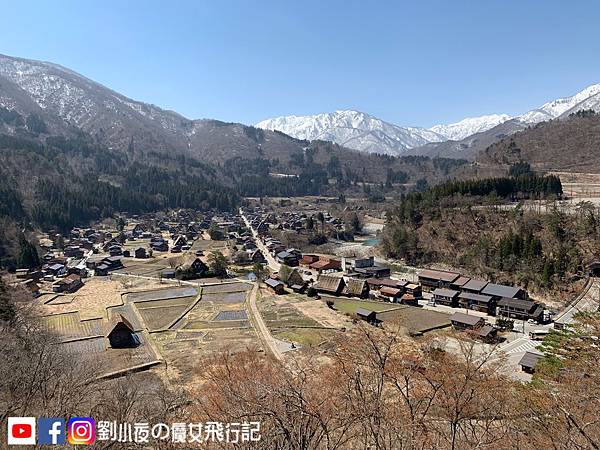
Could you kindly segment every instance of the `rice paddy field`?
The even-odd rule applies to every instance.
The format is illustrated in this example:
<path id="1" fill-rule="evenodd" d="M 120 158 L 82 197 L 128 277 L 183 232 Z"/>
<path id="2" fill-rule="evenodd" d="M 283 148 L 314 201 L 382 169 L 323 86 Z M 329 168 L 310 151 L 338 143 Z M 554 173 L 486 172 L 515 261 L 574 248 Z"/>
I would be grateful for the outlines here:
<path id="1" fill-rule="evenodd" d="M 182 287 L 144 293 L 127 297 L 134 305 L 150 333 L 150 337 L 176 377 L 181 377 L 187 380 L 193 372 L 202 366 L 202 360 L 232 344 L 232 349 L 254 347 L 258 346 L 258 341 L 254 330 L 249 322 L 246 307 L 246 299 L 251 286 L 245 283 L 235 282 L 202 286 L 199 291 L 192 287 Z M 200 294 L 190 296 L 194 292 Z"/>

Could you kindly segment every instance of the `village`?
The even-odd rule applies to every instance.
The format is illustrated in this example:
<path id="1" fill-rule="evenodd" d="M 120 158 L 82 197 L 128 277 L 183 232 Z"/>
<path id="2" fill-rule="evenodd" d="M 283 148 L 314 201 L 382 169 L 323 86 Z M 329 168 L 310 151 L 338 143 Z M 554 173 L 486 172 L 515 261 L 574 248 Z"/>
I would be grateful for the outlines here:
<path id="1" fill-rule="evenodd" d="M 326 353 L 334 350 L 333 341 L 360 324 L 377 327 L 399 327 L 416 339 L 427 334 L 442 338 L 451 352 L 460 333 L 476 341 L 482 351 L 490 351 L 505 359 L 505 372 L 516 379 L 529 380 L 542 354 L 535 349 L 551 330 L 573 322 L 576 311 L 595 310 L 599 287 L 600 264 L 592 264 L 584 292 L 564 310 L 556 311 L 529 297 L 527 290 L 466 276 L 457 271 L 428 268 L 399 268 L 378 256 L 338 256 L 328 244 L 320 248 L 306 241 L 302 248 L 288 247 L 289 237 L 319 234 L 340 249 L 345 239 L 363 246 L 375 238 L 348 226 L 348 208 L 338 217 L 312 203 L 310 207 L 285 209 L 279 214 L 255 201 L 233 213 L 211 213 L 181 210 L 135 216 L 124 215 L 89 228 L 73 228 L 67 236 L 56 233 L 39 236 L 44 253 L 42 270 L 18 270 L 9 281 L 27 289 L 35 298 L 33 307 L 41 317 L 41 325 L 58 336 L 59 342 L 71 351 L 93 356 L 103 363 L 98 378 L 112 378 L 139 371 L 155 370 L 172 382 L 193 383 L 193 369 L 201 359 L 224 349 L 232 352 L 250 349 L 267 352 L 279 360 L 299 356 L 307 348 Z M 351 221 L 358 217 L 356 208 L 350 208 Z M 359 209 L 360 221 L 369 215 Z"/>

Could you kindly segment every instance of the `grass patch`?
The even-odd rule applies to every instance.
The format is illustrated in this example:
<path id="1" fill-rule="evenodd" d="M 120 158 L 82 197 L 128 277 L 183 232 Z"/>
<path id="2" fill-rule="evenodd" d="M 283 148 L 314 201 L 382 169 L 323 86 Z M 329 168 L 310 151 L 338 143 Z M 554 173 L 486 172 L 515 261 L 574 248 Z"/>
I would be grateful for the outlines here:
<path id="1" fill-rule="evenodd" d="M 335 332 L 330 330 L 325 330 L 305 328 L 298 328 L 294 329 L 291 329 L 275 333 L 276 338 L 297 343 L 305 347 L 312 347 L 332 338 Z"/>

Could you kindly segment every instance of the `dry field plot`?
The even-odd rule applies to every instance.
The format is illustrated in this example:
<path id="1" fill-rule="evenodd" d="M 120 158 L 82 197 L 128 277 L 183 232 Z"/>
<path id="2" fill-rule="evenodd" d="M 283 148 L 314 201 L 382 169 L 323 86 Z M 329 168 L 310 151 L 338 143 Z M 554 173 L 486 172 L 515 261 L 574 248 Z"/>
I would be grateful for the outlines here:
<path id="1" fill-rule="evenodd" d="M 209 294 L 203 295 L 201 300 L 189 313 L 186 317 L 186 322 L 182 327 L 187 330 L 194 329 L 235 328 L 245 328 L 250 327 L 245 309 L 246 292 L 235 292 L 233 293 Z"/>
<path id="2" fill-rule="evenodd" d="M 261 299 L 258 305 L 263 318 L 269 329 L 291 328 L 298 327 L 320 327 L 319 323 L 308 317 L 303 314 L 288 301 L 281 297 L 271 296 L 266 296 Z"/>
<path id="3" fill-rule="evenodd" d="M 235 310 L 231 311 L 220 311 L 214 319 L 216 321 L 240 320 L 247 320 L 247 314 L 245 310 Z"/>
<path id="4" fill-rule="evenodd" d="M 263 297 L 258 304 L 260 311 L 267 326 L 273 335 L 278 339 L 299 344 L 303 346 L 315 346 L 325 341 L 331 340 L 338 332 L 335 329 L 325 328 L 331 325 L 325 325 L 311 317 L 302 313 L 299 307 L 303 302 L 296 299 L 292 296 L 270 296 L 268 295 Z"/>
<path id="5" fill-rule="evenodd" d="M 138 302 L 162 300 L 166 300 L 185 297 L 195 296 L 198 294 L 198 290 L 193 287 L 181 287 L 179 288 L 168 288 L 150 291 L 132 293 L 128 294 L 127 299 L 132 302 Z"/>
<path id="6" fill-rule="evenodd" d="M 172 298 L 157 300 L 147 300 L 134 302 L 135 306 L 139 309 L 160 308 L 172 307 L 183 306 L 187 306 L 191 305 L 196 298 L 196 296 L 192 296 L 188 297 Z"/>
<path id="7" fill-rule="evenodd" d="M 229 242 L 225 240 L 221 241 L 215 241 L 207 239 L 198 239 L 194 241 L 191 250 L 194 251 L 199 250 L 203 250 L 206 254 L 211 251 L 217 250 L 224 251 L 227 247 L 227 242 Z"/>
<path id="8" fill-rule="evenodd" d="M 96 319 L 81 321 L 79 313 L 73 312 L 71 313 L 59 314 L 42 317 L 42 324 L 47 330 L 58 335 L 61 340 L 67 340 L 92 336 L 103 335 L 102 319 Z"/>
<path id="9" fill-rule="evenodd" d="M 91 355 L 104 352 L 106 349 L 106 339 L 103 337 L 98 337 L 94 338 L 86 339 L 64 343 L 62 345 L 65 350 L 70 353 L 81 355 Z"/>
<path id="10" fill-rule="evenodd" d="M 124 290 L 122 284 L 116 281 L 112 281 L 102 277 L 94 277 L 86 280 L 83 286 L 76 293 L 64 295 L 45 305 L 43 301 L 48 301 L 51 297 L 43 296 L 37 299 L 41 315 L 71 312 L 79 311 L 82 319 L 91 318 L 105 317 L 105 311 L 107 307 L 118 305 L 122 304 L 121 294 Z"/>
<path id="11" fill-rule="evenodd" d="M 189 305 L 183 305 L 179 306 L 158 307 L 142 308 L 137 308 L 144 322 L 150 331 L 155 331 L 167 327 L 182 315 Z"/>
<path id="12" fill-rule="evenodd" d="M 323 326 L 336 328 L 349 327 L 352 323 L 351 319 L 327 307 L 324 301 L 312 299 L 304 297 L 297 302 L 292 303 L 300 312 L 318 322 Z"/>
<path id="13" fill-rule="evenodd" d="M 231 320 L 209 321 L 194 320 L 188 322 L 184 327 L 185 330 L 211 329 L 226 328 L 248 328 L 251 326 L 247 320 Z"/>
<path id="14" fill-rule="evenodd" d="M 198 372 L 203 369 L 206 359 L 216 354 L 224 351 L 231 352 L 237 352 L 249 349 L 256 349 L 260 347 L 253 328 L 239 328 L 232 329 L 181 330 L 153 333 L 152 337 L 158 346 L 167 363 L 171 379 L 181 383 L 194 383 Z"/>
<path id="15" fill-rule="evenodd" d="M 203 292 L 202 301 L 212 302 L 216 305 L 224 305 L 239 304 L 244 303 L 246 298 L 247 292 L 228 292 L 211 294 Z"/>
<path id="16" fill-rule="evenodd" d="M 247 283 L 235 282 L 233 283 L 227 283 L 211 285 L 206 285 L 202 287 L 203 291 L 203 294 L 220 293 L 229 292 L 248 291 L 252 289 L 252 285 Z"/>
<path id="17" fill-rule="evenodd" d="M 276 331 L 272 334 L 278 339 L 299 344 L 304 347 L 313 347 L 332 340 L 341 332 L 335 330 L 306 328 L 294 328 L 296 329 Z"/>

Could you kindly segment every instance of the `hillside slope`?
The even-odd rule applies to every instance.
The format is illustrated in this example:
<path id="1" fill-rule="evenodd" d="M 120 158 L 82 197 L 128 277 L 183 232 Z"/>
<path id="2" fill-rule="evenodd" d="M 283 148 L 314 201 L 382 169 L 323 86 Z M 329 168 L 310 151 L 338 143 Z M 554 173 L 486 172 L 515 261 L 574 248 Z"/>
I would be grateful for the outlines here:
<path id="1" fill-rule="evenodd" d="M 580 172 L 600 173 L 600 114 L 572 116 L 564 119 L 541 123 L 513 135 L 493 144 L 477 155 L 476 160 L 479 165 L 487 166 L 508 165 L 521 161 L 529 162 L 536 170 L 554 170 Z"/>

